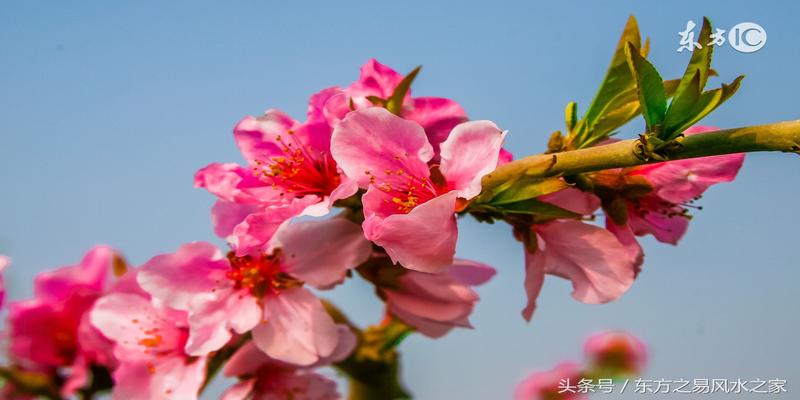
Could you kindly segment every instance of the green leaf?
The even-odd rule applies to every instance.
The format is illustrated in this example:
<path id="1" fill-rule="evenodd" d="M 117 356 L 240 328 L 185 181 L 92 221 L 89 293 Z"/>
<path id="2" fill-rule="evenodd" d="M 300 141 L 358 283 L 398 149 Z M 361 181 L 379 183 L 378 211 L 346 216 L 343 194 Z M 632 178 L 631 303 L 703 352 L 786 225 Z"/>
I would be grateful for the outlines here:
<path id="1" fill-rule="evenodd" d="M 577 218 L 581 217 L 580 215 L 552 204 L 535 199 L 530 199 L 492 207 L 499 211 L 505 213 L 530 215 L 545 219 L 568 218 Z"/>
<path id="2" fill-rule="evenodd" d="M 677 129 L 682 125 L 685 120 L 692 118 L 691 114 L 702 94 L 701 77 L 701 73 L 695 70 L 689 84 L 682 86 L 683 90 L 680 95 L 675 97 L 670 105 L 664 120 L 663 129 L 661 139 L 668 140 L 675 138 L 681 131 Z"/>
<path id="3" fill-rule="evenodd" d="M 403 102 L 415 78 L 423 66 L 418 66 L 403 78 L 397 86 L 391 96 L 386 100 L 385 107 L 392 113 L 399 116 L 402 111 Z"/>
<path id="4" fill-rule="evenodd" d="M 676 137 L 686 129 L 693 125 L 709 114 L 728 99 L 735 94 L 739 87 L 744 76 L 740 75 L 731 84 L 723 84 L 720 88 L 705 92 L 700 95 L 697 101 L 692 108 L 686 111 L 685 117 L 681 122 L 677 123 L 670 128 L 672 138 Z"/>
<path id="5" fill-rule="evenodd" d="M 377 96 L 371 95 L 370 96 L 366 96 L 366 99 L 371 102 L 374 106 L 385 107 L 386 107 L 387 100 L 381 98 Z M 351 100 L 352 102 L 352 97 Z"/>
<path id="6" fill-rule="evenodd" d="M 648 132 L 658 132 L 661 128 L 662 123 L 667 109 L 667 99 L 663 80 L 653 65 L 641 56 L 638 50 L 633 44 L 629 43 L 626 49 L 626 55 L 631 72 L 637 85 L 637 93 L 644 118 L 647 124 L 647 128 Z"/>
<path id="7" fill-rule="evenodd" d="M 678 100 L 682 97 L 685 91 L 694 92 L 693 81 L 696 72 L 699 76 L 699 90 L 702 92 L 706 85 L 711 72 L 711 64 L 713 52 L 713 45 L 707 45 L 706 40 L 710 39 L 711 33 L 711 24 L 708 18 L 704 17 L 699 37 L 699 41 L 703 47 L 699 49 L 694 49 L 692 55 L 675 94 L 675 99 Z"/>
<path id="8" fill-rule="evenodd" d="M 533 179 L 523 177 L 502 188 L 486 203 L 492 205 L 500 205 L 513 203 L 538 197 L 565 189 L 571 185 L 559 178 L 555 178 Z"/>
<path id="9" fill-rule="evenodd" d="M 565 110 L 565 119 L 567 131 L 571 133 L 574 129 L 577 123 L 577 102 L 569 102 Z"/>
<path id="10" fill-rule="evenodd" d="M 594 125 L 590 129 L 592 133 L 590 139 L 581 144 L 580 148 L 591 146 L 597 142 L 607 139 L 611 133 L 624 125 L 641 113 L 641 109 L 636 88 L 634 87 L 620 94 L 608 103 L 607 107 L 601 112 L 601 116 Z M 674 93 L 680 80 L 675 79 L 664 81 L 664 90 L 667 97 L 671 97 Z"/>
<path id="11" fill-rule="evenodd" d="M 596 118 L 600 117 L 600 113 L 613 98 L 633 85 L 634 82 L 626 61 L 626 47 L 629 42 L 635 47 L 639 48 L 641 44 L 641 40 L 638 25 L 634 17 L 630 16 L 619 40 L 609 68 L 597 94 L 588 108 L 583 118 L 587 123 L 587 125 L 592 125 Z"/>

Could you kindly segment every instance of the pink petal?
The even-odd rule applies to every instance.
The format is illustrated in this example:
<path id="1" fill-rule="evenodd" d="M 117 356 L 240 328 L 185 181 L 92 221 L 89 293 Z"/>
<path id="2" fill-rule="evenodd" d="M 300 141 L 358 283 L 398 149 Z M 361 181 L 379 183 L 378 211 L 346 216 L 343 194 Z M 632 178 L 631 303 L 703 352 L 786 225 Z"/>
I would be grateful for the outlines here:
<path id="1" fill-rule="evenodd" d="M 125 363 L 115 370 L 113 376 L 115 384 L 112 393 L 112 400 L 138 400 L 169 399 L 192 400 L 198 399 L 198 393 L 205 379 L 207 360 L 203 358 L 189 360 L 184 357 L 171 356 L 161 359 L 157 364 L 145 363 Z"/>
<path id="2" fill-rule="evenodd" d="M 258 179 L 251 170 L 243 168 L 233 163 L 212 163 L 196 172 L 194 179 L 194 187 L 204 188 L 221 199 L 230 202 L 245 204 L 256 204 L 264 202 L 277 201 L 280 193 L 267 184 Z"/>
<path id="3" fill-rule="evenodd" d="M 199 298 L 192 302 L 190 309 L 189 322 L 190 331 L 185 350 L 187 354 L 194 356 L 202 356 L 218 350 L 228 343 L 233 336 L 230 330 L 234 330 L 238 333 L 245 333 L 251 330 L 262 320 L 263 312 L 255 297 L 244 291 L 223 290 L 218 292 L 220 298 L 211 300 Z"/>
<path id="4" fill-rule="evenodd" d="M 526 321 L 530 321 L 537 306 L 537 299 L 544 282 L 545 272 L 546 258 L 543 252 L 538 250 L 532 254 L 526 250 L 525 253 L 525 273 L 524 286 L 527 298 L 527 302 L 525 307 L 522 311 L 522 316 Z"/>
<path id="5" fill-rule="evenodd" d="M 455 126 L 461 123 L 468 121 L 468 117 L 461 106 L 453 100 L 435 97 L 419 97 L 413 99 L 412 106 L 403 112 L 403 117 L 418 123 L 424 128 L 429 140 L 438 155 L 440 144 L 446 140 Z"/>
<path id="6" fill-rule="evenodd" d="M 478 284 L 485 282 L 494 274 L 494 270 L 482 264 L 460 259 L 457 263 L 441 273 L 433 274 L 411 271 L 407 271 L 398 277 L 396 285 L 383 288 L 387 306 L 390 312 L 408 324 L 413 326 L 421 333 L 430 337 L 440 337 L 454 327 L 471 327 L 468 318 L 479 298 L 476 292 L 463 279 Z"/>
<path id="7" fill-rule="evenodd" d="M 321 90 L 310 97 L 307 112 L 307 121 L 310 123 L 328 122 L 328 119 L 325 114 L 325 107 L 332 97 L 333 97 L 344 92 L 338 87 L 330 87 Z"/>
<path id="8" fill-rule="evenodd" d="M 676 245 L 680 239 L 686 232 L 688 228 L 689 220 L 687 217 L 679 215 L 665 215 L 660 212 L 649 212 L 645 209 L 642 213 L 629 206 L 628 217 L 628 225 L 635 235 L 640 236 L 651 234 L 658 240 L 665 243 Z M 680 209 L 676 206 L 674 212 L 679 213 Z"/>
<path id="9" fill-rule="evenodd" d="M 456 196 L 456 192 L 452 191 L 417 206 L 407 214 L 396 214 L 383 218 L 376 215 L 368 216 L 362 226 L 367 239 L 384 248 L 394 263 L 399 263 L 406 268 L 423 272 L 435 273 L 443 270 L 453 263 L 453 258 L 457 237 L 457 229 L 454 211 Z"/>
<path id="10" fill-rule="evenodd" d="M 252 399 L 253 392 L 254 388 L 254 384 L 256 383 L 255 379 L 248 379 L 239 382 L 228 388 L 222 395 L 220 400 L 245 400 Z"/>
<path id="11" fill-rule="evenodd" d="M 392 174 L 387 176 L 386 170 L 393 172 L 402 170 L 405 175 L 421 178 L 428 178 L 430 173 L 427 164 L 433 155 L 433 150 L 421 126 L 412 121 L 405 120 L 390 113 L 386 109 L 374 107 L 352 112 L 334 129 L 332 140 L 332 155 L 346 175 L 365 188 L 373 181 L 372 176 L 382 179 L 397 176 Z"/>
<path id="12" fill-rule="evenodd" d="M 373 95 L 385 99 L 390 97 L 396 87 L 404 77 L 387 66 L 374 59 L 371 59 L 361 67 L 360 76 L 359 80 L 353 84 L 348 88 L 348 92 L 353 96 L 364 96 Z"/>
<path id="13" fill-rule="evenodd" d="M 306 289 L 302 288 L 292 288 L 264 299 L 264 316 L 265 320 L 252 331 L 254 343 L 272 358 L 289 363 L 300 365 L 307 365 L 315 363 L 321 358 L 329 356 L 335 349 L 338 341 L 338 330 L 332 319 L 326 312 L 319 299 Z"/>
<path id="14" fill-rule="evenodd" d="M 225 280 L 226 273 L 230 268 L 227 259 L 222 258 L 222 253 L 212 244 L 205 242 L 195 242 L 183 245 L 174 253 L 163 254 L 153 257 L 142 266 L 138 274 L 137 279 L 141 287 L 151 295 L 170 307 L 181 310 L 188 310 L 190 302 L 197 297 L 214 297 L 213 291 L 218 290 L 220 286 L 220 282 Z"/>
<path id="15" fill-rule="evenodd" d="M 258 370 L 267 365 L 277 368 L 282 367 L 289 369 L 301 368 L 295 365 L 286 363 L 272 358 L 263 352 L 253 341 L 249 341 L 233 354 L 224 367 L 223 371 L 224 375 L 230 377 L 251 375 L 255 374 Z M 326 357 L 322 357 L 316 362 L 306 366 L 302 366 L 303 369 L 312 369 L 327 366 L 344 359 L 351 354 L 357 343 L 357 339 L 349 327 L 343 324 L 338 324 L 337 329 L 339 335 L 336 347 L 332 353 Z"/>
<path id="16" fill-rule="evenodd" d="M 691 200 L 699 196 L 714 184 L 733 181 L 742 165 L 745 157 L 744 153 L 696 158 L 666 162 L 648 165 L 636 169 L 634 173 L 642 175 L 654 186 L 657 195 L 667 201 L 678 204 Z M 715 127 L 695 126 L 688 129 L 683 133 L 690 135 L 717 130 Z"/>
<path id="17" fill-rule="evenodd" d="M 633 232 L 628 224 L 623 226 L 617 225 L 611 218 L 606 218 L 606 229 L 616 236 L 619 241 L 625 248 L 630 258 L 634 260 L 635 273 L 637 274 L 641 271 L 641 267 L 644 261 L 644 253 Z"/>
<path id="18" fill-rule="evenodd" d="M 242 256 L 263 251 L 265 247 L 282 224 L 292 218 L 301 214 L 309 205 L 315 204 L 320 200 L 314 196 L 305 196 L 303 197 L 294 199 L 287 204 L 267 207 L 257 212 L 246 217 L 245 220 L 235 227 L 232 234 L 228 239 L 232 246 L 235 248 L 237 256 Z"/>
<path id="19" fill-rule="evenodd" d="M 78 289 L 99 292 L 103 290 L 110 271 L 115 252 L 112 248 L 105 246 L 96 246 L 87 253 L 79 265 L 63 267 L 55 270 L 39 273 L 34 280 L 34 289 L 37 297 L 52 299 L 57 301 L 65 299 Z"/>
<path id="20" fill-rule="evenodd" d="M 140 296 L 128 294 L 111 294 L 98 299 L 90 313 L 91 323 L 107 338 L 116 344 L 114 355 L 123 362 L 136 362 L 153 360 L 157 355 L 181 353 L 187 336 L 175 326 L 176 321 L 172 320 L 169 316 L 159 310 L 147 299 Z"/>
<path id="21" fill-rule="evenodd" d="M 441 171 L 447 181 L 448 188 L 456 190 L 460 198 L 470 199 L 478 195 L 481 191 L 481 178 L 495 169 L 498 162 L 500 150 L 504 140 L 505 134 L 492 121 L 471 121 L 460 124 L 454 128 L 447 139 L 441 145 Z"/>
<path id="22" fill-rule="evenodd" d="M 569 188 L 538 197 L 537 199 L 557 206 L 572 212 L 583 215 L 587 215 L 592 214 L 600 207 L 601 203 L 599 198 L 591 192 L 585 192 L 575 188 Z"/>
<path id="23" fill-rule="evenodd" d="M 546 273 L 559 276 L 572 281 L 574 290 L 572 294 L 577 300 L 587 303 L 604 303 L 614 300 L 623 294 L 633 282 L 635 273 L 634 261 L 629 255 L 628 251 L 613 234 L 599 227 L 573 220 L 563 220 L 535 226 L 534 228 L 540 239 L 538 251 L 545 257 L 533 259 L 543 263 L 543 268 Z"/>
<path id="24" fill-rule="evenodd" d="M 496 270 L 491 266 L 475 261 L 463 259 L 455 259 L 454 264 L 449 267 L 449 271 L 450 275 L 460 282 L 466 285 L 475 286 L 483 284 L 489 281 L 496 274 Z"/>
<path id="25" fill-rule="evenodd" d="M 286 225 L 276 234 L 274 246 L 282 248 L 282 260 L 285 272 L 317 288 L 328 288 L 343 281 L 347 272 L 365 261 L 370 255 L 372 248 L 371 244 L 365 239 L 360 226 L 344 218 L 333 218 L 328 220 L 316 221 L 307 221 Z"/>
<path id="26" fill-rule="evenodd" d="M 243 222 L 249 215 L 257 212 L 257 207 L 253 205 L 247 205 L 219 200 L 212 207 L 211 214 L 212 224 L 215 234 L 222 238 L 226 238 L 233 234 L 233 231 L 237 225 Z"/>
<path id="27" fill-rule="evenodd" d="M 296 129 L 300 126 L 298 122 L 279 110 L 267 110 L 263 116 L 257 118 L 251 117 L 246 117 L 239 122 L 234 129 L 234 138 L 240 150 L 250 166 L 254 167 L 258 166 L 260 162 L 272 156 L 278 156 L 284 154 L 280 144 L 275 140 L 279 137 L 287 135 L 289 131 Z"/>
<path id="28" fill-rule="evenodd" d="M 514 160 L 513 155 L 510 151 L 509 151 L 503 148 L 500 151 L 498 162 L 497 166 L 499 167 L 500 166 L 508 163 Z"/>

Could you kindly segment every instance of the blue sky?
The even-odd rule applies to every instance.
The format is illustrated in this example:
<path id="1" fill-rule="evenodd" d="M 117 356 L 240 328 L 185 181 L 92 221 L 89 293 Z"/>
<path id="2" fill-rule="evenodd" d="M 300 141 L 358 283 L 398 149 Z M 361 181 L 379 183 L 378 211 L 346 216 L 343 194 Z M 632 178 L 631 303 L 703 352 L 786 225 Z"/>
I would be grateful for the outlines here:
<path id="1" fill-rule="evenodd" d="M 563 107 L 571 100 L 584 110 L 599 84 L 627 15 L 634 14 L 653 43 L 650 59 L 666 77 L 678 77 L 690 55 L 677 52 L 679 35 L 690 18 L 698 22 L 704 14 L 723 30 L 746 20 L 761 24 L 769 34 L 766 46 L 753 54 L 738 53 L 726 45 L 715 50 L 716 84 L 746 74 L 740 93 L 703 122 L 725 128 L 798 118 L 799 3 L 778 1 L 767 6 L 742 1 L 610 2 L 426 2 L 130 2 L 15 2 L 4 2 L 0 19 L 0 251 L 15 259 L 8 276 L 12 298 L 30 295 L 32 275 L 41 270 L 75 262 L 95 243 L 117 246 L 134 264 L 193 240 L 221 242 L 212 235 L 207 214 L 213 197 L 192 187 L 193 172 L 211 161 L 241 161 L 230 132 L 240 117 L 276 107 L 301 118 L 307 97 L 322 87 L 348 84 L 357 77 L 358 67 L 372 56 L 404 73 L 421 63 L 424 67 L 414 86 L 415 94 L 456 98 L 474 119 L 491 119 L 509 132 L 507 145 L 517 156 L 542 151 L 550 131 L 563 128 Z M 599 329 L 620 328 L 635 332 L 652 347 L 650 378 L 787 378 L 790 392 L 800 377 L 796 332 L 800 327 L 796 283 L 800 278 L 797 256 L 798 157 L 776 154 L 749 155 L 737 181 L 710 189 L 683 242 L 677 248 L 645 240 L 646 264 L 635 286 L 619 301 L 598 307 L 572 301 L 568 282 L 548 279 L 534 321 L 526 325 L 518 314 L 524 303 L 522 252 L 507 228 L 462 221 L 458 254 L 497 266 L 499 276 L 480 290 L 482 299 L 472 319 L 476 329 L 457 331 L 438 341 L 415 336 L 404 342 L 404 379 L 419 399 L 508 399 L 517 381 L 530 371 L 549 367 L 564 358 L 578 358 L 583 337 Z M 353 280 L 330 296 L 358 321 L 366 324 L 380 319 L 381 307 L 366 284 Z M 623 136 L 641 131 L 643 124 L 639 119 L 624 129 Z"/>

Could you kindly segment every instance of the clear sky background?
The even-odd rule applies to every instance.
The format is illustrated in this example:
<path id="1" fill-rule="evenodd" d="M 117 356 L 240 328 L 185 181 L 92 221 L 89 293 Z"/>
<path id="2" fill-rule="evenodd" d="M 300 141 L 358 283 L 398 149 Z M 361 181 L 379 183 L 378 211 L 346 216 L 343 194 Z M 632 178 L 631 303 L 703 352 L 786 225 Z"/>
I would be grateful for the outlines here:
<path id="1" fill-rule="evenodd" d="M 18 299 L 31 294 L 31 279 L 38 271 L 76 262 L 89 247 L 102 242 L 121 249 L 134 265 L 195 239 L 223 243 L 212 235 L 208 214 L 213 196 L 192 187 L 193 171 L 213 161 L 241 161 L 230 131 L 242 116 L 276 106 L 302 119 L 308 96 L 322 87 L 352 83 L 361 64 L 373 56 L 404 73 L 423 64 L 413 92 L 457 99 L 473 119 L 492 119 L 509 132 L 507 145 L 517 156 L 542 151 L 550 131 L 563 128 L 563 106 L 574 99 L 583 111 L 596 91 L 628 14 L 634 14 L 653 41 L 651 59 L 666 77 L 678 77 L 690 55 L 675 52 L 686 21 L 707 15 L 723 30 L 745 20 L 761 24 L 769 34 L 766 46 L 754 54 L 741 54 L 726 45 L 715 50 L 716 86 L 744 72 L 747 76 L 739 93 L 704 122 L 724 128 L 798 118 L 799 2 L 762 3 L 737 1 L 615 2 L 456 2 L 436 4 L 429 1 L 381 2 L 193 2 L 7 1 L 0 6 L 0 249 L 15 260 L 8 274 L 10 295 Z M 580 358 L 580 344 L 589 333 L 608 328 L 623 328 L 640 336 L 652 348 L 648 378 L 786 378 L 792 399 L 800 389 L 798 288 L 798 207 L 800 158 L 788 154 L 749 155 L 737 181 L 710 189 L 683 242 L 676 248 L 645 239 L 647 255 L 644 271 L 628 294 L 608 305 L 584 305 L 571 299 L 569 282 L 547 278 L 533 322 L 525 325 L 519 313 L 524 303 L 522 250 L 505 225 L 489 226 L 465 220 L 460 223 L 459 255 L 496 265 L 500 274 L 480 291 L 482 299 L 472 317 L 476 330 L 458 330 L 436 342 L 416 335 L 404 342 L 404 380 L 419 399 L 508 399 L 518 381 L 529 372 L 550 367 L 564 358 Z M 382 308 L 366 284 L 353 279 L 330 296 L 362 324 L 379 321 Z M 623 136 L 640 131 L 644 124 L 638 119 L 626 128 Z"/>

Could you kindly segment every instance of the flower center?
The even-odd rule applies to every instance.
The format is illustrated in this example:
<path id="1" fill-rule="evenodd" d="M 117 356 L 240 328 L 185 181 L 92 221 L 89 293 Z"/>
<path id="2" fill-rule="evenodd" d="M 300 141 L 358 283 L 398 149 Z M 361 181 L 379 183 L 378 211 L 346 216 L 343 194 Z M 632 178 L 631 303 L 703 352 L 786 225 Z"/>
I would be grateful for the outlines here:
<path id="1" fill-rule="evenodd" d="M 239 257 L 232 252 L 227 255 L 232 269 L 226 273 L 226 277 L 234 282 L 235 289 L 244 289 L 249 291 L 253 295 L 260 298 L 269 293 L 276 294 L 283 290 L 295 287 L 301 286 L 302 282 L 290 276 L 281 270 L 280 259 L 280 250 L 277 250 L 270 255 L 250 256 L 251 255 Z"/>
<path id="2" fill-rule="evenodd" d="M 281 190 L 281 196 L 287 193 L 295 196 L 316 195 L 323 197 L 329 195 L 341 182 L 336 163 L 329 153 L 313 149 L 298 140 L 294 132 L 290 130 L 286 135 L 276 135 L 275 140 L 283 154 L 272 156 L 262 160 L 256 160 L 256 165 L 253 169 L 256 177 L 272 185 L 274 189 Z"/>
<path id="3" fill-rule="evenodd" d="M 386 204 L 395 206 L 398 212 L 406 214 L 418 205 L 426 202 L 438 196 L 439 192 L 439 186 L 434 183 L 431 178 L 425 177 L 418 177 L 408 173 L 402 168 L 395 170 L 386 169 L 383 173 L 378 174 L 367 171 L 364 173 L 370 176 L 370 184 L 383 192 L 388 196 L 382 201 Z"/>

